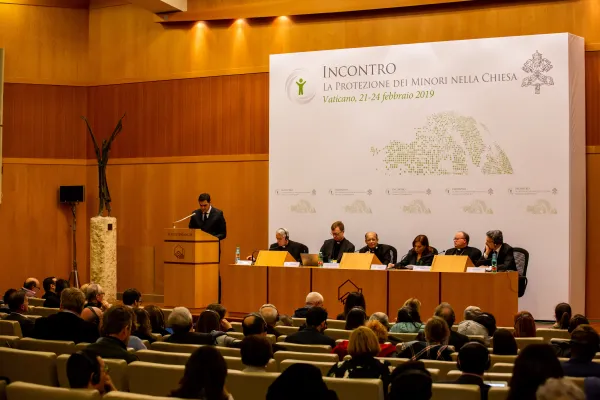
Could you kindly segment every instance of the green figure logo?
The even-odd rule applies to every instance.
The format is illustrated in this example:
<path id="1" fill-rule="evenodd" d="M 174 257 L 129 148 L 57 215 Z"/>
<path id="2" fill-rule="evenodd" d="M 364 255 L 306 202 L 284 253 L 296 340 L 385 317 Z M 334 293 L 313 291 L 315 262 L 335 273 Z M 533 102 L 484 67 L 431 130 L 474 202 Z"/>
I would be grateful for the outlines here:
<path id="1" fill-rule="evenodd" d="M 297 84 L 299 88 L 298 92 L 298 96 L 300 96 L 304 95 L 304 90 L 303 92 L 304 85 L 307 83 L 301 78 L 295 83 Z"/>

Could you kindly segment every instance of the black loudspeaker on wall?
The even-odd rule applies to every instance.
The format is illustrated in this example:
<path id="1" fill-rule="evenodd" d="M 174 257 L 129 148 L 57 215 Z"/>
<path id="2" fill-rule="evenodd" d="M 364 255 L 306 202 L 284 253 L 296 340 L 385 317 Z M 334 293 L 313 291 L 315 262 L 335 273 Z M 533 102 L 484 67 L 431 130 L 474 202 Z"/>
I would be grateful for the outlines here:
<path id="1" fill-rule="evenodd" d="M 84 202 L 85 194 L 85 186 L 81 185 L 76 186 L 60 186 L 59 191 L 59 203 L 71 203 Z"/>

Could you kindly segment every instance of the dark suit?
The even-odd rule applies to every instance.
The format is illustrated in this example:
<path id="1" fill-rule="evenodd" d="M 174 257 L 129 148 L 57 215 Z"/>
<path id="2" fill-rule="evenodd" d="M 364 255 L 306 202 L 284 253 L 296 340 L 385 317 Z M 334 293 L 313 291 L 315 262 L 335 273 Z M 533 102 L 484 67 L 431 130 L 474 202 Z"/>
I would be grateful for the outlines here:
<path id="1" fill-rule="evenodd" d="M 22 332 L 22 337 L 33 337 L 35 322 L 18 313 L 12 312 L 3 318 L 3 320 L 18 321 Z"/>
<path id="2" fill-rule="evenodd" d="M 460 249 L 453 248 L 449 249 L 445 252 L 445 255 L 465 255 L 469 257 L 475 266 L 478 262 L 481 259 L 482 255 L 481 251 L 479 249 L 472 247 L 467 246 L 467 247 Z"/>
<path id="3" fill-rule="evenodd" d="M 503 243 L 500 249 L 497 253 L 497 271 L 517 271 L 514 255 L 513 249 L 509 244 Z M 483 255 L 477 264 L 479 266 L 491 266 L 492 256 L 494 252 L 490 252 L 487 259 Z"/>
<path id="4" fill-rule="evenodd" d="M 332 347 L 332 350 L 336 345 L 335 340 L 318 331 L 313 327 L 308 327 L 288 336 L 285 338 L 285 342 L 290 343 L 310 345 L 328 345 Z"/>
<path id="5" fill-rule="evenodd" d="M 206 219 L 203 222 L 203 215 L 200 209 L 194 211 L 195 215 L 190 219 L 189 226 L 190 229 L 199 229 L 218 238 L 220 240 L 225 239 L 227 234 L 226 229 L 226 222 L 222 211 L 213 207 L 212 207 Z"/>
<path id="6" fill-rule="evenodd" d="M 86 349 L 96 353 L 104 359 L 120 359 L 125 360 L 128 364 L 135 361 L 139 361 L 139 358 L 133 353 L 128 352 L 125 344 L 117 338 L 109 336 L 107 337 L 103 337 L 95 343 L 89 345 Z"/>
<path id="7" fill-rule="evenodd" d="M 571 358 L 569 361 L 563 362 L 561 363 L 564 371 L 565 376 L 576 377 L 600 377 L 600 363 L 583 361 Z"/>
<path id="8" fill-rule="evenodd" d="M 48 308 L 60 308 L 60 296 L 53 292 L 48 292 L 44 294 L 45 301 L 44 302 L 43 307 Z"/>
<path id="9" fill-rule="evenodd" d="M 423 253 L 417 262 L 417 254 L 414 249 L 410 249 L 407 253 L 395 266 L 395 268 L 401 268 L 410 265 L 431 266 L 434 256 L 437 255 L 437 250 L 432 251 L 434 252 Z"/>
<path id="10" fill-rule="evenodd" d="M 387 265 L 392 262 L 392 253 L 391 246 L 383 244 L 378 244 L 375 249 L 371 249 L 367 246 L 362 247 L 359 251 L 359 253 L 365 253 L 369 252 L 375 254 L 380 261 L 382 265 Z"/>
<path id="11" fill-rule="evenodd" d="M 38 339 L 72 341 L 76 343 L 84 342 L 89 343 L 95 343 L 99 337 L 98 326 L 84 320 L 73 313 L 61 311 L 55 314 L 45 317 L 38 318 L 35 322 L 34 337 Z"/>
<path id="12" fill-rule="evenodd" d="M 165 341 L 171 343 L 186 344 L 209 345 L 214 345 L 214 337 L 210 333 L 188 332 L 182 333 L 175 333 L 168 337 Z"/>
<path id="13" fill-rule="evenodd" d="M 467 336 L 452 330 L 450 330 L 450 334 L 448 344 L 455 347 L 456 352 L 458 352 L 462 346 L 469 342 L 469 337 Z"/>
<path id="14" fill-rule="evenodd" d="M 332 255 L 336 244 L 334 239 L 329 239 L 325 241 L 320 250 L 323 256 L 323 262 L 330 262 L 332 259 Z M 340 262 L 344 253 L 355 253 L 355 246 L 348 240 L 345 238 L 337 244 L 339 248 L 338 254 L 336 260 Z"/>
<path id="15" fill-rule="evenodd" d="M 450 382 L 446 382 L 444 383 L 455 384 L 472 385 L 476 385 L 480 387 L 481 400 L 487 400 L 490 387 L 489 385 L 485 384 L 482 378 L 478 376 L 472 375 L 461 375 L 457 380 Z"/>
<path id="16" fill-rule="evenodd" d="M 300 254 L 304 253 L 308 253 L 308 247 L 301 243 L 288 240 L 288 244 L 285 246 L 278 246 L 277 242 L 270 245 L 269 250 L 272 251 L 285 251 L 289 252 L 296 261 L 301 262 L 301 256 Z"/>

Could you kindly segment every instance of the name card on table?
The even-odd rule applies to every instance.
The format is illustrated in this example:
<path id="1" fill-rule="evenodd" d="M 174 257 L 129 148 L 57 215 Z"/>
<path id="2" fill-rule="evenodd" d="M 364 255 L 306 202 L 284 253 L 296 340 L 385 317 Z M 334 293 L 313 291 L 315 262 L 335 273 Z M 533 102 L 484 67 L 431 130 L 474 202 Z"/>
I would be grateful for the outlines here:
<path id="1" fill-rule="evenodd" d="M 431 266 L 424 266 L 414 265 L 413 267 L 413 271 L 429 271 L 431 270 Z"/>
<path id="2" fill-rule="evenodd" d="M 324 263 L 323 266 L 323 268 L 335 269 L 339 269 L 340 265 L 341 264 L 335 263 Z"/>
<path id="3" fill-rule="evenodd" d="M 471 273 L 484 273 L 486 272 L 486 268 L 484 267 L 467 267 L 466 272 Z"/>
<path id="4" fill-rule="evenodd" d="M 298 267 L 300 266 L 300 262 L 284 262 L 284 267 Z"/>
<path id="5" fill-rule="evenodd" d="M 252 261 L 250 260 L 237 260 L 236 265 L 245 265 L 250 266 L 252 265 Z"/>
<path id="6" fill-rule="evenodd" d="M 372 264 L 370 269 L 373 270 L 377 270 L 379 271 L 383 270 L 387 270 L 387 265 L 377 264 Z"/>

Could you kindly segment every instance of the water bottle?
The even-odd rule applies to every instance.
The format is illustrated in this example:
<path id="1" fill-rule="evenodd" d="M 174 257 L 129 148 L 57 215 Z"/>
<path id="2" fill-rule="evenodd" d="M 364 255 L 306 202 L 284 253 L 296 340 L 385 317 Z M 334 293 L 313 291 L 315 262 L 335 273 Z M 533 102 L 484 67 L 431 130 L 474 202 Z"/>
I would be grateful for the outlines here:
<path id="1" fill-rule="evenodd" d="M 235 260 L 235 264 L 239 264 L 238 263 L 240 260 L 240 247 L 238 246 L 236 247 Z"/>
<path id="2" fill-rule="evenodd" d="M 492 255 L 491 265 L 492 267 L 492 272 L 495 273 L 497 272 L 497 254 L 494 252 Z"/>
<path id="3" fill-rule="evenodd" d="M 319 252 L 318 259 L 318 267 L 323 267 L 323 256 L 322 252 Z"/>

